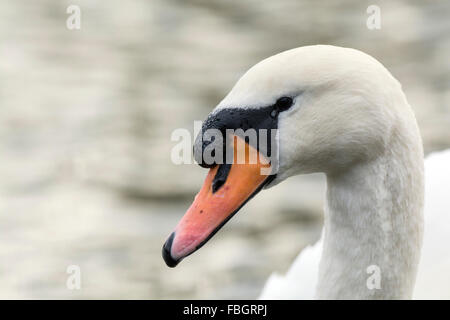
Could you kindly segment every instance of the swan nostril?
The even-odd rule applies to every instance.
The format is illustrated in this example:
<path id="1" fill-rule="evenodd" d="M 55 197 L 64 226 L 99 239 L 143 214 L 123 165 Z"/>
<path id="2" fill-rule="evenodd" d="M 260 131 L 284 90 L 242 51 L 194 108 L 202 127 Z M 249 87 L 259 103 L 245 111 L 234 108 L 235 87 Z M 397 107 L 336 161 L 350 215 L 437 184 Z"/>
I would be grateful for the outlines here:
<path id="1" fill-rule="evenodd" d="M 221 164 L 218 169 L 213 181 L 212 186 L 212 193 L 216 192 L 224 185 L 226 181 L 232 165 L 230 164 Z"/>

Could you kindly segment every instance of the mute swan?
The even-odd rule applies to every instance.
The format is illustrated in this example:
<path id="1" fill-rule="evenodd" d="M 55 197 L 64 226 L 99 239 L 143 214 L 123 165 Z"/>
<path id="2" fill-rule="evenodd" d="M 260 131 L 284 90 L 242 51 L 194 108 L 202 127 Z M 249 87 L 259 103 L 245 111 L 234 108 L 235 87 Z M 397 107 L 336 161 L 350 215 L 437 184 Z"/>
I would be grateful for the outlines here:
<path id="1" fill-rule="evenodd" d="M 422 142 L 415 118 L 398 81 L 375 59 L 357 50 L 330 46 L 320 45 L 303 47 L 283 52 L 260 62 L 243 75 L 230 92 L 208 116 L 194 145 L 195 158 L 202 166 L 211 168 L 202 188 L 193 203 L 163 246 L 162 253 L 167 265 L 173 267 L 204 244 L 252 197 L 262 189 L 268 189 L 291 176 L 305 173 L 322 172 L 327 175 L 327 189 L 322 242 L 302 253 L 286 277 L 272 280 L 266 287 L 263 298 L 284 297 L 330 299 L 406 299 L 412 297 L 421 252 L 423 232 L 423 201 L 424 191 Z M 265 151 L 250 143 L 245 144 L 248 152 L 258 149 L 260 155 L 276 154 L 276 170 L 267 176 L 261 175 L 262 161 L 255 164 L 240 164 L 202 163 L 201 155 L 212 145 L 221 145 L 221 141 L 202 141 L 203 133 L 209 130 L 242 129 L 278 129 L 276 143 L 269 145 Z M 367 270 L 374 266 L 379 270 L 381 277 L 381 288 L 369 288 Z"/>

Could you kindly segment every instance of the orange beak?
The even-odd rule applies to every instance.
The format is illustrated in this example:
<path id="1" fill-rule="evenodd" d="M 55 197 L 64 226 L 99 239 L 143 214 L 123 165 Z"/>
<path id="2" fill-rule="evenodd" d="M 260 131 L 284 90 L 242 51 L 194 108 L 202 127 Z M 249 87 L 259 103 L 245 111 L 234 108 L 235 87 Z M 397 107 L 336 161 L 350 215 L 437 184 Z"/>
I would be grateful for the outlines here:
<path id="1" fill-rule="evenodd" d="M 238 136 L 234 136 L 234 161 L 232 165 L 217 165 L 210 170 L 200 191 L 195 198 L 192 204 L 180 221 L 164 245 L 162 251 L 164 260 L 169 267 L 175 267 L 181 260 L 201 247 L 253 196 L 262 189 L 269 176 L 261 173 L 265 169 L 270 168 L 270 164 L 264 156 Z M 222 166 L 230 166 L 228 174 L 224 176 Z M 245 151 L 245 161 L 240 157 L 238 151 Z M 222 176 L 222 181 L 217 185 L 217 175 Z M 250 159 L 257 159 L 252 164 Z"/>

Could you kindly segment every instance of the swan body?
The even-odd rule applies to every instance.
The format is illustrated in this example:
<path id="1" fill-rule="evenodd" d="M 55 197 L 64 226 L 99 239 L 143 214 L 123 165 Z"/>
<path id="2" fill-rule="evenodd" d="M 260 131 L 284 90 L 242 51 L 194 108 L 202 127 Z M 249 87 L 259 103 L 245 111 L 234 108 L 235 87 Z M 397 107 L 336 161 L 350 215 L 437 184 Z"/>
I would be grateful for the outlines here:
<path id="1" fill-rule="evenodd" d="M 450 250 L 449 246 L 450 242 L 450 216 L 449 212 L 450 204 L 450 200 L 448 196 L 448 192 L 450 184 L 450 150 L 430 154 L 425 161 L 425 207 L 424 211 L 425 221 L 425 232 L 424 241 L 417 279 L 413 297 L 416 299 L 450 299 Z"/>

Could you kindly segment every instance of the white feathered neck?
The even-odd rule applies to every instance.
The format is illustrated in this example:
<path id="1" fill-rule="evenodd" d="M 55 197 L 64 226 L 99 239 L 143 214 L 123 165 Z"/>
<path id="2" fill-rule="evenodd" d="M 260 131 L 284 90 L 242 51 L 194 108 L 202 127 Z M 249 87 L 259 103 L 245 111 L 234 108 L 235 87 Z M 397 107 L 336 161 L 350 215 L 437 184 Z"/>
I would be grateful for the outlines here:
<path id="1" fill-rule="evenodd" d="M 316 298 L 323 299 L 404 299 L 411 298 L 414 286 L 421 249 L 423 221 L 422 213 L 423 201 L 423 178 L 422 151 L 417 142 L 408 141 L 408 135 L 398 133 L 392 137 L 391 145 L 384 156 L 373 161 L 352 167 L 349 171 L 333 176 L 328 175 L 327 203 L 325 213 L 324 242 L 322 258 L 320 264 Z M 374 266 L 380 270 L 380 288 L 368 288 L 367 279 L 371 276 L 369 266 Z"/>

